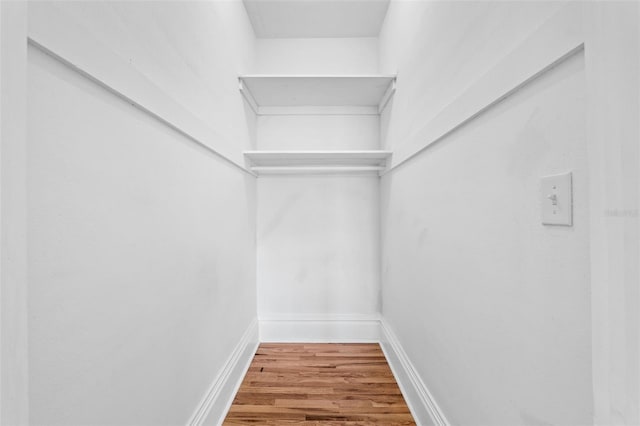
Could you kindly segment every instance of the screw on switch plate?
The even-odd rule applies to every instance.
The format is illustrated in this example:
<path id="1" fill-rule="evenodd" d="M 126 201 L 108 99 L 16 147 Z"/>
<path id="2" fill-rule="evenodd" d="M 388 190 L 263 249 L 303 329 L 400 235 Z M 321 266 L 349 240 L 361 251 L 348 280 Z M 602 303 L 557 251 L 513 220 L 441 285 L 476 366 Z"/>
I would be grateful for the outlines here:
<path id="1" fill-rule="evenodd" d="M 557 225 L 572 226 L 572 174 L 569 172 L 557 175 L 542 177 L 541 180 L 540 190 L 541 210 L 541 220 L 544 225 Z"/>

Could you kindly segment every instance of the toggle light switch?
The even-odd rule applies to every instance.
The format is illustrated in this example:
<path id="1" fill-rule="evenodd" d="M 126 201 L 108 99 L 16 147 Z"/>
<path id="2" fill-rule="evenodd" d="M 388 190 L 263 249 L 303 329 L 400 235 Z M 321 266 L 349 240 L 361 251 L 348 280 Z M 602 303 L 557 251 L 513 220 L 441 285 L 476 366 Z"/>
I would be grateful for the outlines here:
<path id="1" fill-rule="evenodd" d="M 541 178 L 540 192 L 541 206 L 541 219 L 543 224 L 548 225 L 557 225 L 572 226 L 572 175 L 569 171 L 568 173 L 560 174 Z"/>

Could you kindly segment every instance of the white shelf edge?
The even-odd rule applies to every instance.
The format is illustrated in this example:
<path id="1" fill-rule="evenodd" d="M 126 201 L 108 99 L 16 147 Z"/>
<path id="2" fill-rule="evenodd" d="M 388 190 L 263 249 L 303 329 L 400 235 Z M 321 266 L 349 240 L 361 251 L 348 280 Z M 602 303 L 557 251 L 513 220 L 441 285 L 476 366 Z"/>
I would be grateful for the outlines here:
<path id="1" fill-rule="evenodd" d="M 395 79 L 397 75 L 391 74 L 245 74 L 238 77 L 241 80 L 247 78 L 384 78 Z"/>
<path id="2" fill-rule="evenodd" d="M 258 116 L 271 116 L 276 115 L 280 116 L 287 115 L 315 115 L 319 116 L 326 115 L 339 115 L 343 116 L 358 115 L 370 115 L 377 116 L 380 114 L 379 107 L 373 106 L 257 106 L 254 110 Z"/>
<path id="3" fill-rule="evenodd" d="M 387 169 L 388 162 L 392 155 L 391 151 L 375 150 L 351 150 L 339 151 L 335 150 L 315 151 L 281 150 L 283 151 L 245 151 L 244 155 L 249 169 L 258 174 L 335 174 L 374 173 L 379 174 Z"/>
<path id="4" fill-rule="evenodd" d="M 296 161 L 301 162 L 308 161 L 329 163 L 332 161 L 349 161 L 358 162 L 385 161 L 392 156 L 392 151 L 374 150 L 347 150 L 343 151 L 333 150 L 309 151 L 287 150 L 271 150 L 269 151 L 246 151 L 243 153 L 245 158 L 250 161 L 253 165 L 264 165 L 260 162 L 269 161 L 279 161 L 283 163 Z"/>
<path id="5" fill-rule="evenodd" d="M 397 75 L 369 74 L 321 75 L 299 74 L 247 74 L 238 77 L 240 92 L 256 115 L 323 115 L 328 114 L 351 115 L 380 115 L 395 92 Z M 379 100 L 375 103 L 363 105 L 346 103 L 337 100 L 335 105 L 327 105 L 310 103 L 306 105 L 279 105 L 266 102 L 259 102 L 246 81 L 252 79 L 271 79 L 276 80 L 289 79 L 293 80 L 314 79 L 328 80 L 333 79 L 372 79 L 370 78 L 389 80 L 388 85 Z"/>
<path id="6" fill-rule="evenodd" d="M 320 155 L 377 155 L 387 156 L 392 154 L 392 151 L 382 150 L 252 150 L 243 152 L 245 156 L 266 155 L 287 155 L 291 154 L 296 155 L 307 155 L 311 156 Z"/>
<path id="7" fill-rule="evenodd" d="M 364 172 L 379 173 L 387 168 L 384 166 L 255 166 L 250 169 L 259 175 L 264 174 L 307 174 L 320 173 L 324 174 L 345 173 L 360 173 Z"/>

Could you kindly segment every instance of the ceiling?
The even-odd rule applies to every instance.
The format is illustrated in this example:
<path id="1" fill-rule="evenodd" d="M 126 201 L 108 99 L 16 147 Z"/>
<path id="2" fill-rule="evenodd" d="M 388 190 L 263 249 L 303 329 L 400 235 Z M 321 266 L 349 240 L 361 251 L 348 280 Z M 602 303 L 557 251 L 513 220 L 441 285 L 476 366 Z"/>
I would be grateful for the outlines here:
<path id="1" fill-rule="evenodd" d="M 390 0 L 243 0 L 245 6 L 257 37 L 262 38 L 290 38 L 361 37 L 378 37 Z"/>

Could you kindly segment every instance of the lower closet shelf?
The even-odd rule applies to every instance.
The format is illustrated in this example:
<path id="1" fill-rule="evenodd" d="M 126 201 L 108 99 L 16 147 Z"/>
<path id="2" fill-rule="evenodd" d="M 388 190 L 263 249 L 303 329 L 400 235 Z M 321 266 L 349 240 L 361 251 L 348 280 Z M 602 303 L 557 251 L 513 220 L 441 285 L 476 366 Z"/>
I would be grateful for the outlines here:
<path id="1" fill-rule="evenodd" d="M 377 175 L 387 167 L 387 161 L 392 155 L 390 151 L 367 150 L 360 151 L 246 151 L 244 154 L 249 168 L 259 175 L 270 174 L 372 174 Z"/>

